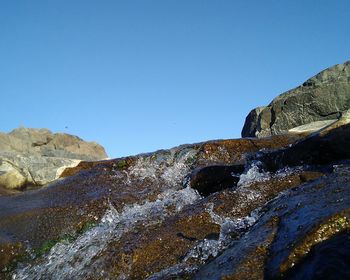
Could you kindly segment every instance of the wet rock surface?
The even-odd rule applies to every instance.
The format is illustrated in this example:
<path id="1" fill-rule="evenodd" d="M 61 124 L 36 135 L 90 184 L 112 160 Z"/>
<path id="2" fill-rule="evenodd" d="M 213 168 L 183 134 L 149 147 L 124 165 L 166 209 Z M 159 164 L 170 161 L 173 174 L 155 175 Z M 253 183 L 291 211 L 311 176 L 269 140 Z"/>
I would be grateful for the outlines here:
<path id="1" fill-rule="evenodd" d="M 158 206 L 157 201 L 170 200 L 182 190 L 188 176 L 194 169 L 211 165 L 229 165 L 236 162 L 244 162 L 247 154 L 265 148 L 269 149 L 283 147 L 295 141 L 296 137 L 276 137 L 276 142 L 273 138 L 256 143 L 249 139 L 241 140 L 221 140 L 191 145 L 186 145 L 170 150 L 166 150 L 144 155 L 89 164 L 71 173 L 74 175 L 50 185 L 44 189 L 29 191 L 22 194 L 0 197 L 0 246 L 6 246 L 13 243 L 20 243 L 22 249 L 11 252 L 7 262 L 3 264 L 1 270 L 8 271 L 12 264 L 20 261 L 27 252 L 48 251 L 52 245 L 78 235 L 81 229 L 90 224 L 98 224 L 111 207 L 119 212 L 123 212 L 126 208 L 134 206 L 141 207 L 147 201 Z M 169 215 L 177 211 L 176 200 L 163 211 L 170 211 Z M 176 231 L 175 237 L 183 240 L 187 239 L 177 235 Z M 196 193 L 195 198 L 201 197 Z M 190 193 L 196 192 L 192 188 Z M 189 204 L 193 203 L 190 199 Z"/>
<path id="2" fill-rule="evenodd" d="M 212 165 L 205 167 L 196 169 L 189 175 L 188 179 L 190 183 L 190 187 L 198 191 L 200 195 L 205 196 L 229 188 L 236 186 L 239 180 L 240 175 L 244 170 L 244 165 Z"/>
<path id="3" fill-rule="evenodd" d="M 42 189 L 27 191 L 23 193 L 4 193 L 0 198 L 0 279 L 226 279 L 333 279 L 347 279 L 349 272 L 348 264 L 350 219 L 350 158 L 346 150 L 350 143 L 348 123 L 343 121 L 303 139 L 296 135 L 282 135 L 259 139 L 219 140 L 183 146 L 136 156 L 90 163 L 83 162 L 76 167 L 67 170 L 62 179 Z M 335 261 L 326 265 L 327 256 Z"/>
<path id="4" fill-rule="evenodd" d="M 350 274 L 349 269 L 350 263 L 349 259 L 350 249 L 350 234 L 348 231 L 344 231 L 314 246 L 304 260 L 288 271 L 285 279 L 350 279 Z"/>
<path id="5" fill-rule="evenodd" d="M 341 160 L 345 160 L 350 158 L 350 151 L 348 148 L 350 141 L 350 123 L 344 123 L 346 124 L 338 126 L 336 122 L 332 128 L 333 129 L 326 129 L 312 135 L 293 144 L 289 147 L 269 153 L 262 153 L 257 155 L 256 158 L 263 162 L 268 170 L 275 170 L 287 166 L 294 166 L 306 164 L 311 165 L 324 164 L 334 162 Z"/>
<path id="6" fill-rule="evenodd" d="M 348 267 L 344 269 L 336 268 L 329 270 L 330 266 L 322 271 L 322 267 L 306 268 L 304 262 L 307 257 L 307 262 L 318 262 L 313 253 L 326 241 L 339 246 L 328 256 L 336 256 L 339 249 L 338 259 L 332 259 L 334 263 L 346 261 L 342 257 L 342 245 L 331 240 L 341 234 L 343 239 L 348 236 L 349 222 L 349 207 L 350 203 L 349 188 L 350 176 L 348 163 L 347 165 L 337 166 L 333 173 L 312 182 L 306 183 L 295 189 L 289 190 L 263 207 L 260 219 L 244 237 L 236 242 L 231 248 L 226 250 L 222 255 L 204 267 L 196 274 L 195 279 L 306 279 L 347 279 L 339 276 L 348 275 L 349 271 Z"/>

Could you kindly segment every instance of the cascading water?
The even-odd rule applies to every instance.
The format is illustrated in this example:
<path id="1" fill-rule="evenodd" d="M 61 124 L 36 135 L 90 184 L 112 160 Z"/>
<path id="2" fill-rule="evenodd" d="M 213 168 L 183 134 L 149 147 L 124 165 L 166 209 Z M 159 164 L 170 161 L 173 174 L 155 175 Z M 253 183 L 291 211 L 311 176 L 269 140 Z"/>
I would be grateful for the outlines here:
<path id="1" fill-rule="evenodd" d="M 185 207 L 201 199 L 197 191 L 188 186 L 184 188 L 182 182 L 190 170 L 188 161 L 196 155 L 197 150 L 185 149 L 179 154 L 178 150 L 170 150 L 170 154 L 164 155 L 154 158 L 145 156 L 138 159 L 135 164 L 122 174 L 127 184 L 132 184 L 136 180 L 140 181 L 147 180 L 159 184 L 163 184 L 165 191 L 161 192 L 156 199 L 151 201 L 147 200 L 142 203 L 125 206 L 122 211 L 118 212 L 112 203 L 98 224 L 94 227 L 82 234 L 75 240 L 71 242 L 65 241 L 56 244 L 44 258 L 37 260 L 34 264 L 18 266 L 11 279 L 56 279 L 60 280 L 71 279 L 85 279 L 92 273 L 91 269 L 98 258 L 99 254 L 105 250 L 109 243 L 117 240 L 141 223 L 145 227 L 160 223 L 166 218 L 179 212 Z M 220 226 L 220 233 L 218 239 L 209 239 L 199 240 L 194 247 L 190 248 L 180 264 L 168 268 L 154 275 L 151 279 L 161 279 L 164 275 L 177 274 L 184 271 L 195 271 L 199 265 L 186 265 L 194 258 L 198 264 L 203 264 L 210 258 L 217 256 L 256 222 L 259 216 L 259 211 L 255 210 L 247 216 L 234 219 L 223 217 L 214 212 L 212 203 L 207 203 L 205 209 L 214 223 Z M 235 191 L 245 198 L 243 203 L 248 203 L 259 198 L 259 191 L 252 191 L 246 187 L 254 182 L 267 180 L 271 177 L 269 173 L 261 171 L 259 164 L 255 162 L 249 166 L 241 176 Z M 108 279 L 101 268 L 100 276 Z M 116 172 L 113 176 L 118 177 L 121 173 Z M 92 272 L 96 275 L 96 271 Z"/>
<path id="2" fill-rule="evenodd" d="M 122 174 L 117 172 L 113 176 L 117 179 L 121 174 L 126 184 L 132 184 L 134 180 L 150 180 L 156 183 L 161 182 L 166 190 L 159 194 L 155 201 L 146 201 L 142 204 L 126 205 L 120 213 L 119 213 L 110 202 L 109 208 L 102 218 L 99 224 L 84 233 L 72 242 L 64 241 L 56 244 L 45 257 L 42 261 L 36 264 L 22 267 L 19 265 L 18 269 L 12 274 L 12 279 L 82 279 L 87 277 L 90 273 L 89 268 L 98 254 L 103 251 L 110 242 L 118 240 L 121 236 L 129 231 L 136 225 L 141 222 L 145 227 L 155 223 L 159 223 L 167 217 L 181 211 L 184 206 L 191 204 L 198 200 L 200 196 L 197 191 L 188 187 L 182 188 L 182 180 L 189 171 L 189 165 L 187 162 L 196 154 L 196 150 L 190 149 L 188 150 L 184 149 L 180 155 L 176 149 L 172 149 L 168 155 L 154 159 L 150 157 L 140 157 L 134 165 Z"/>
<path id="3" fill-rule="evenodd" d="M 240 175 L 239 182 L 238 180 L 237 186 L 240 187 L 248 185 L 255 182 L 261 182 L 269 179 L 271 174 L 267 172 L 262 171 L 261 162 L 257 161 L 253 161 L 246 167 L 246 171 Z"/>
<path id="4" fill-rule="evenodd" d="M 207 212 L 210 216 L 213 221 L 220 226 L 220 234 L 218 240 L 212 239 L 205 239 L 197 244 L 195 247 L 190 250 L 184 259 L 184 263 L 192 258 L 199 259 L 201 263 L 205 263 L 210 257 L 215 257 L 232 243 L 232 241 L 236 239 L 238 234 L 243 231 L 252 226 L 257 220 L 259 216 L 257 211 L 252 212 L 250 215 L 242 218 L 232 219 L 226 217 L 222 217 L 213 211 L 213 205 L 211 202 L 206 209 Z"/>
<path id="5" fill-rule="evenodd" d="M 43 262 L 36 265 L 26 267 L 19 269 L 13 274 L 12 279 L 82 279 L 89 275 L 89 266 L 93 262 L 93 258 L 105 248 L 109 242 L 117 240 L 124 234 L 133 228 L 139 222 L 147 223 L 149 225 L 160 222 L 169 215 L 174 213 L 167 209 L 175 209 L 175 212 L 179 212 L 185 206 L 194 202 L 200 198 L 198 194 L 195 190 L 187 188 L 177 191 L 170 190 L 160 195 L 156 201 L 150 202 L 146 202 L 141 205 L 126 206 L 120 214 L 111 204 L 109 209 L 108 209 L 98 225 L 81 235 L 73 243 L 65 242 L 56 244 L 50 251 Z"/>
<path id="6" fill-rule="evenodd" d="M 204 264 L 209 260 L 216 257 L 235 242 L 240 236 L 248 231 L 258 220 L 262 214 L 261 211 L 262 207 L 259 207 L 253 210 L 249 215 L 233 219 L 228 217 L 223 217 L 215 213 L 213 203 L 207 203 L 205 210 L 210 216 L 213 222 L 214 222 L 220 226 L 220 233 L 218 239 L 205 239 L 198 242 L 194 247 L 190 249 L 185 257 L 180 264 L 167 268 L 149 277 L 148 280 L 174 279 L 171 277 L 181 277 L 181 275 L 192 274 L 199 269 L 200 265 Z M 261 197 L 261 194 L 259 190 L 253 190 L 249 189 L 250 185 L 257 182 L 263 182 L 269 180 L 272 176 L 276 178 L 282 178 L 291 174 L 301 168 L 286 168 L 279 170 L 273 175 L 263 170 L 259 161 L 255 161 L 249 164 L 248 164 L 244 172 L 240 175 L 240 179 L 234 192 L 238 193 L 243 199 L 240 200 L 241 204 L 236 206 L 239 208 L 251 203 Z M 196 260 L 196 264 L 192 264 L 191 260 Z M 236 174 L 231 175 L 236 177 Z"/>

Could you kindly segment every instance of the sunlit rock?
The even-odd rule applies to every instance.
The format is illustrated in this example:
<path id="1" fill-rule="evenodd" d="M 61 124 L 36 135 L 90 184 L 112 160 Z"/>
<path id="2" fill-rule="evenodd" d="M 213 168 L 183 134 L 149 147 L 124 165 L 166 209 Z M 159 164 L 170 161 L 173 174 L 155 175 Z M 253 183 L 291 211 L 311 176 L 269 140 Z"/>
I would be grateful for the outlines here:
<path id="1" fill-rule="evenodd" d="M 54 176 L 62 178 L 41 189 L 21 191 L 0 187 L 0 279 L 53 279 L 57 280 L 78 279 L 100 280 L 105 279 L 146 279 L 150 280 L 187 279 L 348 279 L 350 274 L 349 252 L 350 212 L 350 116 L 349 111 L 342 110 L 324 120 L 317 120 L 305 125 L 293 120 L 288 121 L 293 127 L 289 133 L 260 138 L 217 140 L 176 147 L 168 150 L 111 160 L 93 161 L 84 160 L 68 168 L 57 168 Z M 331 89 L 330 83 L 348 85 L 348 64 L 337 66 L 318 75 L 302 86 L 308 89 Z M 54 140 L 48 140 L 49 131 L 41 130 L 31 137 L 34 149 L 40 150 Z M 0 177 L 10 173 L 16 178 L 26 177 L 25 169 L 11 170 L 11 164 L 5 161 Z M 62 139 L 57 142 L 70 146 L 68 153 L 74 152 L 74 138 Z M 254 111 L 257 122 L 268 107 Z M 12 134 L 24 135 L 27 129 Z M 38 180 L 39 171 L 33 179 Z"/>
<path id="2" fill-rule="evenodd" d="M 268 106 L 260 108 L 254 109 L 248 114 L 242 132 L 242 137 L 264 137 L 288 132 L 288 130 L 304 125 L 318 121 L 324 121 L 338 119 L 342 113 L 350 108 L 350 62 L 333 66 L 319 73 L 305 82 L 300 86 L 284 93 L 275 98 Z"/>
<path id="3" fill-rule="evenodd" d="M 39 129 L 25 128 L 21 127 L 14 130 L 7 134 L 0 133 L 0 187 L 11 189 L 24 189 L 36 186 L 42 186 L 60 178 L 65 169 L 78 165 L 81 160 L 101 160 L 107 157 L 103 147 L 94 142 L 86 142 L 75 136 L 67 134 L 59 133 L 54 134 L 50 131 L 46 129 Z"/>

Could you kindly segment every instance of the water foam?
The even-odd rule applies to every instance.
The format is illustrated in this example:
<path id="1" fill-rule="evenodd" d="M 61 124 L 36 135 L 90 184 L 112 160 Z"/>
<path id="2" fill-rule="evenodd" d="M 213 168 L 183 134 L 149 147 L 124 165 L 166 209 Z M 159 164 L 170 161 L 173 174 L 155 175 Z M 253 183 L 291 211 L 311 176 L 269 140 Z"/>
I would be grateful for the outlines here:
<path id="1" fill-rule="evenodd" d="M 141 205 L 136 204 L 131 206 L 126 206 L 120 214 L 111 204 L 98 225 L 78 237 L 74 242 L 70 243 L 66 241 L 55 245 L 50 251 L 43 262 L 33 266 L 29 266 L 16 270 L 11 279 L 82 279 L 89 275 L 89 266 L 92 262 L 94 257 L 104 250 L 110 241 L 118 240 L 124 234 L 133 228 L 139 222 L 144 222 L 149 225 L 160 222 L 165 218 L 174 213 L 168 209 L 175 209 L 175 212 L 181 211 L 183 207 L 194 202 L 200 198 L 199 194 L 195 190 L 187 188 L 177 191 L 173 191 L 169 190 L 161 194 L 156 201 L 150 202 L 146 202 Z"/>
<path id="2" fill-rule="evenodd" d="M 227 217 L 223 217 L 219 215 L 213 211 L 214 205 L 211 203 L 209 203 L 206 208 L 206 212 L 211 216 L 212 221 L 220 226 L 220 233 L 218 239 L 205 239 L 201 241 L 189 251 L 184 259 L 184 263 L 191 259 L 199 260 L 199 262 L 203 264 L 211 257 L 215 257 L 225 249 L 244 232 L 249 228 L 256 222 L 259 217 L 258 211 L 253 211 L 250 215 L 241 218 L 233 219 Z"/>
<path id="3" fill-rule="evenodd" d="M 246 168 L 246 172 L 241 174 L 240 177 L 239 181 L 237 184 L 238 187 L 245 186 L 249 185 L 255 182 L 262 182 L 267 180 L 271 178 L 271 174 L 268 172 L 263 171 L 261 167 L 262 163 L 258 161 L 254 161 Z"/>
<path id="4" fill-rule="evenodd" d="M 91 272 L 89 269 L 95 261 L 95 257 L 105 249 L 110 242 L 120 239 L 121 236 L 135 227 L 135 225 L 141 222 L 145 227 L 162 221 L 167 217 L 176 213 L 182 210 L 184 206 L 191 204 L 201 198 L 197 191 L 188 187 L 182 188 L 182 181 L 189 169 L 188 159 L 194 156 L 196 151 L 192 149 L 185 149 L 180 152 L 174 148 L 166 156 L 155 159 L 151 157 L 140 157 L 134 166 L 130 167 L 127 171 L 120 172 L 116 172 L 111 176 L 120 176 L 124 178 L 126 183 L 131 183 L 135 180 L 151 180 L 155 183 L 162 183 L 167 189 L 159 195 L 155 201 L 146 201 L 142 204 L 126 205 L 120 213 L 110 204 L 99 224 L 81 235 L 74 242 L 63 241 L 55 245 L 40 263 L 23 267 L 19 267 L 12 275 L 12 279 L 55 279 L 59 280 L 68 279 L 83 279 L 88 277 Z"/>
<path id="5" fill-rule="evenodd" d="M 222 252 L 230 246 L 251 228 L 258 220 L 262 213 L 261 206 L 252 211 L 249 215 L 236 218 L 223 217 L 214 212 L 214 204 L 208 203 L 205 210 L 210 216 L 213 222 L 220 226 L 220 233 L 218 239 L 205 239 L 200 241 L 188 251 L 181 263 L 165 269 L 153 275 L 149 279 L 155 280 L 158 279 L 181 277 L 181 275 L 188 273 L 193 273 L 198 269 L 200 265 L 204 264 L 209 260 L 216 257 Z M 266 181 L 272 178 L 282 178 L 291 174 L 300 168 L 285 168 L 278 171 L 274 174 L 263 171 L 261 162 L 257 161 L 251 163 L 246 169 L 244 173 L 240 175 L 240 179 L 237 188 L 233 191 L 238 195 L 237 202 L 236 208 L 245 208 L 253 202 L 260 199 L 262 195 L 261 190 L 254 188 L 249 188 L 253 183 Z"/>
<path id="6" fill-rule="evenodd" d="M 182 186 L 182 181 L 185 176 L 190 170 L 190 163 L 191 159 L 195 157 L 198 151 L 194 149 L 188 148 L 175 148 L 168 151 L 162 153 L 160 152 L 152 156 L 146 156 L 138 158 L 135 164 L 129 168 L 127 172 L 129 178 L 131 178 L 142 181 L 146 179 L 155 182 L 160 182 L 164 185 L 171 188 L 178 188 Z"/>
<path id="7" fill-rule="evenodd" d="M 172 266 L 150 276 L 147 280 L 176 279 L 181 279 L 182 275 L 190 275 L 196 272 L 200 266 L 206 263 L 209 259 L 217 257 L 223 251 L 233 244 L 233 242 L 239 238 L 239 236 L 246 232 L 250 227 L 254 225 L 260 216 L 259 212 L 260 208 L 253 211 L 248 216 L 240 218 L 234 219 L 223 217 L 213 211 L 214 205 L 213 203 L 207 203 L 206 212 L 211 216 L 212 221 L 220 226 L 220 233 L 218 239 L 205 239 L 200 241 L 188 251 L 181 263 Z"/>
<path id="8" fill-rule="evenodd" d="M 169 216 L 181 211 L 184 206 L 191 204 L 200 199 L 199 193 L 188 187 L 182 189 L 182 180 L 190 169 L 188 160 L 196 155 L 196 151 L 192 149 L 183 149 L 180 154 L 178 150 L 174 149 L 162 155 L 140 157 L 133 166 L 112 176 L 122 176 L 129 185 L 135 180 L 150 180 L 155 183 L 160 183 L 168 188 L 162 192 L 155 201 L 146 201 L 142 204 L 127 205 L 120 213 L 111 204 L 98 225 L 84 233 L 71 243 L 64 241 L 55 245 L 45 257 L 39 263 L 18 268 L 14 273 L 11 279 L 55 279 L 59 280 L 70 279 L 83 279 L 92 274 L 91 269 L 97 257 L 107 246 L 110 242 L 118 240 L 124 234 L 131 230 L 140 222 L 145 226 L 159 223 Z M 210 203 L 206 206 L 206 211 L 214 222 L 220 226 L 220 233 L 218 239 L 205 239 L 197 243 L 193 248 L 189 250 L 182 263 L 176 268 L 169 268 L 168 272 L 174 273 L 180 269 L 195 269 L 187 267 L 186 263 L 193 259 L 199 260 L 199 263 L 205 263 L 209 259 L 217 256 L 256 222 L 259 216 L 259 210 L 255 210 L 247 216 L 234 219 L 222 217 L 213 211 L 214 205 Z M 243 198 L 242 203 L 250 203 L 260 197 L 260 192 L 251 190 L 247 187 L 254 182 L 268 180 L 272 175 L 261 170 L 259 162 L 254 162 L 240 178 L 236 191 Z M 281 172 L 281 176 L 286 173 Z"/>

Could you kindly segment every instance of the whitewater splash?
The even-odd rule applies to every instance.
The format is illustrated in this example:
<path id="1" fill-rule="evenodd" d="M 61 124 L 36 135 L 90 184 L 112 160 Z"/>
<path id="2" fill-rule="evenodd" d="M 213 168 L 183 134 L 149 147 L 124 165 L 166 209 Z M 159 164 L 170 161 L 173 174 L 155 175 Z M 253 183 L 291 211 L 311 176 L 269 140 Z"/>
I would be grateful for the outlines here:
<path id="1" fill-rule="evenodd" d="M 191 275 L 199 269 L 201 265 L 205 264 L 209 260 L 218 256 L 226 249 L 233 245 L 235 241 L 239 239 L 243 235 L 258 221 L 262 214 L 263 205 L 255 209 L 247 216 L 235 218 L 224 217 L 214 212 L 214 203 L 207 203 L 205 210 L 210 216 L 213 222 L 220 226 L 220 233 L 218 238 L 214 239 L 210 239 L 206 238 L 200 241 L 188 251 L 182 262 L 152 275 L 148 280 L 175 279 L 181 279 L 182 276 Z M 244 173 L 240 174 L 240 179 L 234 192 L 238 194 L 240 198 L 237 207 L 244 208 L 251 203 L 262 198 L 262 190 L 248 188 L 252 183 L 268 181 L 272 178 L 282 178 L 300 170 L 300 167 L 292 168 L 286 168 L 279 170 L 274 174 L 267 172 L 262 169 L 262 165 L 258 160 L 249 164 Z"/>
<path id="2" fill-rule="evenodd" d="M 132 184 L 133 180 L 151 180 L 155 183 L 161 182 L 167 189 L 158 195 L 157 199 L 153 201 L 146 200 L 143 204 L 126 205 L 119 213 L 111 203 L 108 209 L 100 221 L 99 224 L 82 234 L 74 241 L 63 241 L 55 245 L 45 257 L 34 264 L 26 266 L 19 266 L 12 276 L 12 280 L 53 279 L 61 280 L 70 279 L 87 279 L 91 274 L 91 268 L 96 266 L 99 254 L 104 251 L 111 242 L 118 240 L 141 223 L 145 227 L 160 223 L 166 218 L 179 212 L 187 205 L 192 204 L 202 198 L 197 191 L 187 186 L 183 188 L 183 181 L 189 171 L 188 159 L 193 157 L 197 151 L 191 150 L 184 150 L 180 155 L 173 151 L 165 157 L 158 159 L 147 157 L 142 157 L 129 169 L 125 171 L 128 182 Z M 212 203 L 207 203 L 205 210 L 210 216 L 213 222 L 220 226 L 220 233 L 218 239 L 205 239 L 200 241 L 188 251 L 182 262 L 174 267 L 170 267 L 154 275 L 153 279 L 160 279 L 165 275 L 177 273 L 181 271 L 193 271 L 197 269 L 197 265 L 191 266 L 185 265 L 193 259 L 199 264 L 203 264 L 213 257 L 217 256 L 230 245 L 240 235 L 248 230 L 259 219 L 259 209 L 254 210 L 247 216 L 234 219 L 223 217 L 214 212 Z M 249 203 L 254 200 L 259 199 L 260 195 L 259 191 L 252 191 L 247 187 L 254 182 L 267 180 L 272 176 L 267 172 L 263 172 L 258 163 L 253 163 L 240 177 L 236 192 L 245 197 L 242 203 Z M 100 276 L 106 278 L 101 269 Z M 281 176 L 286 173 L 281 172 Z"/>
<path id="3" fill-rule="evenodd" d="M 12 279 L 56 279 L 60 280 L 67 279 L 85 279 L 90 273 L 89 267 L 93 265 L 96 256 L 104 250 L 110 242 L 120 239 L 122 235 L 133 229 L 137 224 L 142 223 L 143 226 L 148 226 L 162 222 L 165 218 L 182 210 L 184 206 L 191 204 L 201 198 L 197 191 L 188 187 L 183 187 L 182 180 L 189 171 L 189 159 L 193 158 L 197 151 L 192 149 L 185 149 L 179 151 L 174 149 L 165 155 L 160 154 L 158 158 L 148 157 L 140 157 L 132 167 L 125 171 L 121 172 L 112 172 L 117 180 L 121 175 L 125 183 L 132 185 L 136 181 L 150 180 L 155 185 L 161 183 L 166 190 L 159 194 L 155 201 L 150 201 L 146 200 L 143 204 L 126 205 L 120 213 L 111 204 L 98 225 L 92 228 L 81 235 L 73 242 L 63 241 L 55 245 L 40 263 L 23 267 L 19 267 L 12 275 Z"/>
<path id="4" fill-rule="evenodd" d="M 260 208 L 253 211 L 248 216 L 240 218 L 234 219 L 223 217 L 213 211 L 214 206 L 213 203 L 209 203 L 206 208 L 206 212 L 210 215 L 212 221 L 220 226 L 220 233 L 218 239 L 211 239 L 205 238 L 204 240 L 200 241 L 192 248 L 188 252 L 181 263 L 172 266 L 150 276 L 147 280 L 178 279 L 182 279 L 182 275 L 190 275 L 194 273 L 204 264 L 211 258 L 215 258 L 232 244 L 241 234 L 245 232 L 256 223 L 260 216 Z M 191 261 L 195 259 L 195 264 Z"/>
<path id="5" fill-rule="evenodd" d="M 125 207 L 120 214 L 111 204 L 98 225 L 84 233 L 71 243 L 67 241 L 56 244 L 50 251 L 43 262 L 39 264 L 18 269 L 13 274 L 12 279 L 34 279 L 55 279 L 59 280 L 68 279 L 85 279 L 89 274 L 89 266 L 93 263 L 93 258 L 103 251 L 110 242 L 117 240 L 124 234 L 132 229 L 137 223 L 142 222 L 149 225 L 160 222 L 170 215 L 174 214 L 174 209 L 176 213 L 182 210 L 184 206 L 191 204 L 201 198 L 195 190 L 187 188 L 177 191 L 170 190 L 160 195 L 156 201 L 150 202 L 146 202 L 141 205 L 137 204 Z"/>
<path id="6" fill-rule="evenodd" d="M 214 205 L 211 203 L 207 205 L 206 211 L 210 216 L 213 222 L 214 222 L 220 226 L 220 233 L 218 239 L 205 239 L 199 242 L 195 247 L 190 250 L 184 259 L 184 262 L 186 262 L 192 258 L 199 260 L 203 264 L 211 257 L 215 257 L 232 243 L 233 240 L 236 240 L 240 233 L 244 231 L 250 227 L 256 222 L 259 217 L 258 211 L 253 211 L 250 215 L 241 218 L 233 219 L 227 217 L 223 217 L 219 215 L 213 211 Z"/>
<path id="7" fill-rule="evenodd" d="M 197 155 L 198 151 L 192 148 L 180 147 L 182 148 L 175 148 L 165 151 L 160 151 L 154 154 L 155 155 L 140 156 L 133 165 L 126 170 L 121 171 L 118 169 L 114 170 L 114 175 L 111 176 L 117 179 L 123 178 L 125 184 L 131 185 L 135 182 L 140 182 L 147 181 L 153 184 L 161 184 L 165 187 L 173 189 L 180 189 L 183 185 L 183 180 L 190 171 L 190 167 Z"/>
<path id="8" fill-rule="evenodd" d="M 245 172 L 241 174 L 239 180 L 237 184 L 238 187 L 241 187 L 249 185 L 252 183 L 265 181 L 271 178 L 271 174 L 262 170 L 262 163 L 258 161 L 254 161 L 247 166 Z"/>

